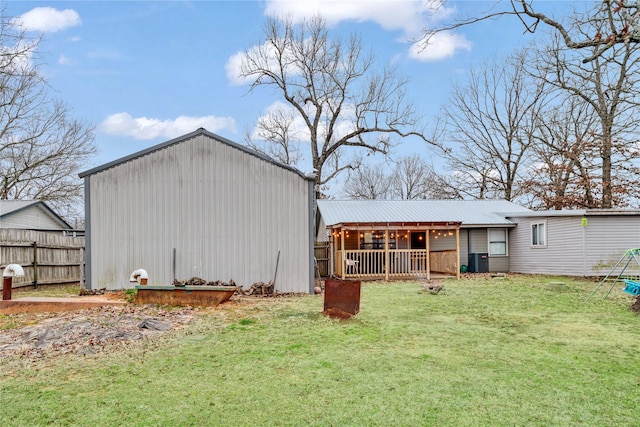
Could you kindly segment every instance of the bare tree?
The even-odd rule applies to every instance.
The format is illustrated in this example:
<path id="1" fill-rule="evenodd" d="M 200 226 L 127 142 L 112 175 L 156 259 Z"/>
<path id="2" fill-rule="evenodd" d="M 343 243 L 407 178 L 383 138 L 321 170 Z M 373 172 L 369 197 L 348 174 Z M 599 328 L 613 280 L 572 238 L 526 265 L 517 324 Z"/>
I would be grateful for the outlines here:
<path id="1" fill-rule="evenodd" d="M 505 16 L 514 16 L 523 24 L 526 33 L 535 33 L 540 23 L 549 28 L 553 29 L 561 38 L 566 47 L 576 50 L 588 49 L 582 62 L 587 63 L 600 56 L 613 47 L 619 45 L 637 44 L 640 40 L 640 2 L 633 0 L 604 0 L 600 2 L 587 2 L 587 9 L 581 12 L 577 11 L 564 19 L 556 18 L 548 14 L 541 12 L 539 8 L 534 7 L 532 0 L 504 0 L 494 3 L 491 9 L 476 16 L 466 17 L 459 17 L 437 28 L 424 30 L 424 38 L 420 41 L 425 49 L 434 35 L 441 32 L 450 31 L 485 20 L 489 20 Z M 448 0 L 431 0 L 435 7 L 444 7 Z M 589 32 L 585 30 L 588 26 Z"/>
<path id="2" fill-rule="evenodd" d="M 362 165 L 357 169 L 350 171 L 343 187 L 343 192 L 346 197 L 354 199 L 392 199 L 396 200 L 429 199 L 445 199 L 460 198 L 455 191 L 451 191 L 446 178 L 438 174 L 433 167 L 418 155 L 403 156 L 394 161 L 393 169 L 389 169 L 388 165 L 382 164 L 371 166 Z"/>
<path id="3" fill-rule="evenodd" d="M 296 26 L 290 19 L 284 22 L 272 19 L 267 22 L 265 30 L 265 40 L 261 45 L 246 51 L 243 57 L 240 76 L 250 81 L 250 91 L 262 86 L 274 88 L 295 111 L 304 124 L 304 130 L 309 143 L 309 154 L 312 166 L 317 172 L 316 185 L 317 191 L 343 171 L 356 168 L 357 153 L 363 150 L 370 154 L 380 153 L 386 155 L 393 144 L 392 136 L 403 137 L 413 135 L 424 138 L 418 127 L 420 119 L 405 94 L 406 80 L 398 76 L 394 68 L 385 68 L 377 72 L 372 54 L 365 54 L 360 39 L 354 35 L 348 40 L 330 38 L 323 18 L 317 17 Z"/>
<path id="4" fill-rule="evenodd" d="M 424 159 L 416 154 L 410 156 L 400 157 L 395 163 L 395 167 L 391 176 L 391 187 L 392 197 L 396 199 L 438 199 L 443 198 L 441 181 L 433 167 L 427 163 Z"/>
<path id="5" fill-rule="evenodd" d="M 541 209 L 589 208 L 597 207 L 597 190 L 601 188 L 598 161 L 597 144 L 594 137 L 597 126 L 597 118 L 586 104 L 576 97 L 570 97 L 554 106 L 544 110 L 538 117 L 535 132 L 536 143 L 534 147 L 528 177 L 524 179 L 522 186 L 530 199 L 530 207 Z"/>
<path id="6" fill-rule="evenodd" d="M 47 201 L 62 212 L 67 212 L 82 203 L 82 181 L 75 175 L 96 151 L 92 126 L 69 118 L 70 110 L 66 105 L 50 98 L 47 83 L 34 63 L 39 43 L 39 39 L 30 39 L 3 16 L 0 23 L 0 107 L 0 200 L 17 199 L 38 199 Z"/>
<path id="7" fill-rule="evenodd" d="M 540 82 L 533 79 L 526 72 L 524 54 L 512 55 L 507 61 L 495 61 L 485 64 L 478 70 L 471 70 L 468 85 L 454 87 L 452 101 L 443 109 L 444 133 L 438 137 L 441 141 L 438 145 L 452 172 L 450 178 L 457 183 L 459 194 L 465 197 L 513 200 L 518 194 L 518 179 L 533 142 L 533 130 L 536 118 L 545 102 L 544 87 Z"/>
<path id="8" fill-rule="evenodd" d="M 349 171 L 343 187 L 343 192 L 348 199 L 387 199 L 390 195 L 390 185 L 391 177 L 387 175 L 385 166 L 381 164 L 369 167 L 363 166 L 356 169 Z"/>
<path id="9" fill-rule="evenodd" d="M 569 97 L 576 97 L 589 108 L 598 120 L 593 136 L 595 146 L 593 152 L 600 164 L 601 198 L 590 207 L 611 208 L 616 206 L 616 192 L 625 190 L 616 179 L 626 180 L 623 175 L 614 173 L 616 168 L 629 168 L 630 157 L 626 143 L 632 141 L 635 146 L 638 127 L 637 116 L 639 112 L 640 98 L 637 89 L 640 84 L 640 44 L 621 44 L 613 46 L 587 63 L 575 60 L 575 53 L 562 46 L 558 37 L 554 36 L 542 55 L 537 55 L 536 67 L 533 73 L 543 79 L 548 86 L 557 88 Z"/>
<path id="10" fill-rule="evenodd" d="M 251 148 L 259 152 L 269 156 L 282 163 L 293 166 L 296 166 L 303 156 L 300 147 L 300 141 L 301 137 L 295 125 L 296 113 L 297 112 L 283 108 L 278 108 L 274 111 L 272 111 L 267 115 L 260 117 L 253 132 L 247 132 L 245 136 L 245 143 Z"/>

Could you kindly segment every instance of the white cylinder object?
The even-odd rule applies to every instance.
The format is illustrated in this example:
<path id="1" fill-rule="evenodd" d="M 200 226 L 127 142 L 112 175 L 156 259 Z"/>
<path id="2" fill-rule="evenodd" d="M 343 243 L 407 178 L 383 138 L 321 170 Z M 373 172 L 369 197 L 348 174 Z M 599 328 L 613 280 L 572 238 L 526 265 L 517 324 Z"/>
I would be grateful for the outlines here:
<path id="1" fill-rule="evenodd" d="M 5 268 L 3 272 L 3 277 L 14 277 L 12 276 L 20 277 L 25 276 L 23 268 L 18 264 L 10 264 L 5 267 Z"/>
<path id="2" fill-rule="evenodd" d="M 138 269 L 133 272 L 132 273 L 129 280 L 131 282 L 138 282 L 138 279 L 148 279 L 148 275 L 146 270 L 142 269 Z"/>

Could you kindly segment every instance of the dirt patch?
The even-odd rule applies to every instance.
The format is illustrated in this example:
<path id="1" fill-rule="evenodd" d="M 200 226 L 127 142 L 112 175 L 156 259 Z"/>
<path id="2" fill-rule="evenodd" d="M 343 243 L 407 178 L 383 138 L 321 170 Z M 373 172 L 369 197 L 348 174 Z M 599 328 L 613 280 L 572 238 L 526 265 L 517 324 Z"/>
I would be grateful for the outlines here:
<path id="1" fill-rule="evenodd" d="M 640 297 L 636 297 L 636 298 L 633 304 L 631 305 L 630 310 L 637 313 L 640 313 Z"/>
<path id="2" fill-rule="evenodd" d="M 18 357 L 25 361 L 32 361 L 69 353 L 88 355 L 99 353 L 111 345 L 141 339 L 174 329 L 180 328 L 189 323 L 202 309 L 188 307 L 168 308 L 145 306 L 126 305 L 122 306 L 108 306 L 58 313 L 35 313 L 0 316 L 0 360 L 6 357 Z"/>
<path id="3" fill-rule="evenodd" d="M 270 301 L 275 302 L 277 297 L 284 297 L 298 295 L 290 293 L 267 296 L 249 296 L 235 295 L 228 301 L 215 307 L 174 307 L 130 304 L 105 306 L 65 312 L 47 313 L 29 313 L 0 315 L 0 365 L 3 360 L 14 359 L 27 363 L 53 358 L 65 354 L 74 354 L 88 356 L 121 346 L 125 346 L 131 342 L 155 337 L 166 332 L 184 327 L 197 317 L 209 313 L 216 313 L 216 317 L 224 322 L 232 322 L 255 312 L 256 305 L 265 305 Z M 107 292 L 109 299 L 126 300 L 126 292 Z"/>

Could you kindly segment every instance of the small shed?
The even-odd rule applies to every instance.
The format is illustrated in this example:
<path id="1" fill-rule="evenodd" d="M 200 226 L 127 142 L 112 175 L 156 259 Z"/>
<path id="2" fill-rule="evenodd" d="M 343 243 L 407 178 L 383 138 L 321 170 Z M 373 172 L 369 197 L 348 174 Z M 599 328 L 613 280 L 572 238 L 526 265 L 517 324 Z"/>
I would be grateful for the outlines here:
<path id="1" fill-rule="evenodd" d="M 37 200 L 26 201 L 16 200 L 2 200 L 0 203 L 0 228 L 25 229 L 47 231 L 61 231 L 70 230 L 73 228 L 59 215 L 43 201 Z"/>
<path id="2" fill-rule="evenodd" d="M 90 288 L 122 289 L 134 286 L 128 280 L 132 271 L 143 267 L 149 274 L 149 284 L 167 285 L 175 281 L 198 277 L 207 281 L 234 281 L 237 285 L 248 287 L 255 283 L 275 281 L 275 291 L 313 293 L 313 213 L 314 177 L 201 128 L 188 134 L 81 173 L 85 186 L 87 281 Z"/>

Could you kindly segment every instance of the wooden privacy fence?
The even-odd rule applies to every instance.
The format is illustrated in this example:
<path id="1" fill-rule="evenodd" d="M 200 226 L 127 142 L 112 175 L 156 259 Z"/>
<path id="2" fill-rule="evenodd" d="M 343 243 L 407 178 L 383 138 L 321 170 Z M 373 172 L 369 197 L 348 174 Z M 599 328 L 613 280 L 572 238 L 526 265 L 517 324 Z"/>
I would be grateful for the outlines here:
<path id="1" fill-rule="evenodd" d="M 325 277 L 329 276 L 329 249 L 328 242 L 315 242 L 314 249 L 315 266 L 316 270 L 313 275 L 320 275 L 321 277 Z"/>
<path id="2" fill-rule="evenodd" d="M 0 229 L 0 271 L 10 264 L 18 264 L 22 266 L 25 272 L 25 277 L 13 277 L 13 288 L 44 285 L 84 283 L 84 237 L 75 237 L 56 233 L 17 229 Z"/>

